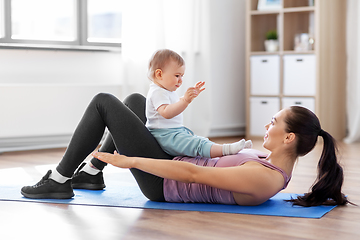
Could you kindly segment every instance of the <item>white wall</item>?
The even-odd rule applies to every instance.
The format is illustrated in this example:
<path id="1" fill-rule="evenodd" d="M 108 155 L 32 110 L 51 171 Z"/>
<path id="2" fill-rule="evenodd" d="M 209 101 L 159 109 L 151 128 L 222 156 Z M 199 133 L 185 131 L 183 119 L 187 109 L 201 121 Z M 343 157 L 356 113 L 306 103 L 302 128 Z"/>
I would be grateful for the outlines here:
<path id="1" fill-rule="evenodd" d="M 121 91 L 122 61 L 120 52 L 71 51 L 8 49 L 0 49 L 0 151 L 6 151 L 52 147 L 63 147 L 67 145 L 72 133 L 86 106 L 96 92 L 112 92 L 122 100 Z M 210 45 L 212 46 L 211 61 L 212 102 L 212 124 L 210 136 L 231 136 L 245 134 L 245 0 L 211 0 L 211 19 L 209 26 L 211 32 Z M 144 81 L 148 80 L 144 75 Z"/>
<path id="2" fill-rule="evenodd" d="M 210 25 L 211 31 L 211 38 L 210 38 L 212 49 L 212 70 L 211 77 L 213 96 L 213 106 L 212 117 L 213 121 L 210 136 L 232 136 L 245 135 L 246 116 L 245 93 L 245 5 L 245 1 L 233 0 L 213 0 L 211 4 L 211 15 L 212 17 Z"/>
<path id="3" fill-rule="evenodd" d="M 1 49 L 0 50 L 0 84 L 77 84 L 96 84 L 100 83 L 111 84 L 119 84 L 121 72 L 121 52 L 73 51 L 49 50 L 2 49 Z"/>
<path id="4" fill-rule="evenodd" d="M 60 147 L 66 146 L 85 108 L 95 94 L 99 92 L 110 92 L 120 97 L 120 91 L 122 67 L 121 52 L 95 52 L 73 51 L 37 50 L 0 49 L 0 107 L 1 111 L 0 124 L 0 151 L 7 151 L 39 148 Z"/>

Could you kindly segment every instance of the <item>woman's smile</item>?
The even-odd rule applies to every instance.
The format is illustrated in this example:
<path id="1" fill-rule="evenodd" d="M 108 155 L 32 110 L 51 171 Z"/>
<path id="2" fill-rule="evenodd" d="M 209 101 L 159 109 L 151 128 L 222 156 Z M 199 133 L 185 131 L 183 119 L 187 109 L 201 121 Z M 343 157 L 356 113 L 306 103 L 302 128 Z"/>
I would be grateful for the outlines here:
<path id="1" fill-rule="evenodd" d="M 267 132 L 264 136 L 264 140 L 266 140 L 268 138 L 268 134 Z"/>

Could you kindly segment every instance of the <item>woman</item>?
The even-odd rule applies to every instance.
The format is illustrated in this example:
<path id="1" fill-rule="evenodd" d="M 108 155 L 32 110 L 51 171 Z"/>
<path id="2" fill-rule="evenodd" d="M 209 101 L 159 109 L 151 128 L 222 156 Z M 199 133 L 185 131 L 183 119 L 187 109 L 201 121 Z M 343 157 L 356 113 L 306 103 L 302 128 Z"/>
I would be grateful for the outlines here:
<path id="1" fill-rule="evenodd" d="M 318 167 L 318 175 L 311 192 L 290 201 L 297 205 L 310 206 L 325 204 L 334 204 L 343 205 L 349 202 L 340 190 L 344 179 L 342 169 L 337 160 L 334 139 L 328 133 L 321 129 L 319 121 L 315 114 L 305 108 L 299 107 L 293 107 L 282 110 L 276 114 L 266 128 L 263 146 L 272 152 L 267 156 L 255 150 L 242 151 L 238 154 L 214 159 L 178 157 L 173 159 L 162 150 L 144 125 L 145 119 L 144 114 L 145 98 L 138 94 L 133 94 L 124 101 L 125 105 L 112 95 L 106 94 L 99 94 L 92 100 L 76 130 L 65 154 L 55 171 L 49 171 L 37 185 L 24 187 L 21 192 L 25 197 L 36 198 L 70 198 L 74 195 L 72 188 L 100 189 L 104 187 L 101 171 L 107 163 L 123 168 L 129 168 L 143 193 L 146 197 L 153 201 L 186 202 L 203 202 L 248 205 L 257 205 L 263 203 L 287 186 L 295 163 L 298 157 L 306 154 L 313 149 L 319 136 L 323 137 L 324 146 Z M 98 152 L 93 153 L 94 157 L 89 164 L 82 164 L 73 176 L 73 173 L 86 157 L 95 149 L 102 137 L 106 126 L 109 130 L 113 139 L 108 138 Z"/>

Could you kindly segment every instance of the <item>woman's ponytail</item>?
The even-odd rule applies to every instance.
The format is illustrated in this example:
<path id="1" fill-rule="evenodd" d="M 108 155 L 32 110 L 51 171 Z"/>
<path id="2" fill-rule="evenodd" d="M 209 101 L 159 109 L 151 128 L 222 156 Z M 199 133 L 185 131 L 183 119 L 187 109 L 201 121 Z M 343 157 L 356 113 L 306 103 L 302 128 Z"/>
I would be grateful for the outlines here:
<path id="1" fill-rule="evenodd" d="M 341 191 L 344 178 L 342 167 L 339 164 L 337 158 L 337 148 L 335 140 L 329 133 L 321 129 L 320 122 L 314 113 L 304 107 L 292 106 L 290 109 L 291 115 L 290 113 L 285 121 L 287 124 L 287 132 L 294 132 L 297 138 L 296 156 L 303 156 L 310 152 L 316 144 L 318 136 L 323 137 L 323 150 L 318 165 L 318 175 L 312 187 L 310 192 L 296 198 L 297 199 L 286 200 L 294 204 L 309 207 L 309 206 L 326 205 L 343 205 L 350 203 Z"/>
<path id="2" fill-rule="evenodd" d="M 309 207 L 309 206 L 326 205 L 344 205 L 349 202 L 341 190 L 344 178 L 343 175 L 343 169 L 339 164 L 337 160 L 337 148 L 335 144 L 335 141 L 331 135 L 325 131 L 320 130 L 319 135 L 323 137 L 324 143 L 323 150 L 320 159 L 318 163 L 318 175 L 311 189 L 311 192 L 307 193 L 302 196 L 298 196 L 298 198 L 290 200 L 293 204 Z"/>

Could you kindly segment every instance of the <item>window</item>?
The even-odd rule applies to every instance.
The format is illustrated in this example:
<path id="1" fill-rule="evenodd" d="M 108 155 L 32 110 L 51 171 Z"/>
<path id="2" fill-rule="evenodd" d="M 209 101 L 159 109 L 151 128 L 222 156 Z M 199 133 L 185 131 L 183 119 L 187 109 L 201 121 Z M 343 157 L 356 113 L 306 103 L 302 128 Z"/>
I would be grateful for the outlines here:
<path id="1" fill-rule="evenodd" d="M 15 47 L 20 44 L 23 46 L 43 46 L 47 48 L 54 46 L 69 46 L 73 48 L 77 46 L 103 46 L 120 47 L 121 42 L 122 20 L 122 0 L 0 0 L 0 42 L 2 46 L 10 45 Z"/>
<path id="2" fill-rule="evenodd" d="M 0 0 L 0 39 L 3 38 L 4 38 L 4 5 L 3 0 Z"/>
<path id="3" fill-rule="evenodd" d="M 87 13 L 88 23 L 88 27 L 87 42 L 98 42 L 117 43 L 121 42 L 122 11 L 121 13 L 122 6 L 121 1 L 117 0 L 88 0 Z"/>
<path id="4" fill-rule="evenodd" d="M 64 41 L 76 41 L 76 13 L 75 15 L 76 7 L 75 0 L 11 0 L 11 39 L 33 40 Z"/>

